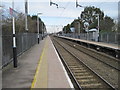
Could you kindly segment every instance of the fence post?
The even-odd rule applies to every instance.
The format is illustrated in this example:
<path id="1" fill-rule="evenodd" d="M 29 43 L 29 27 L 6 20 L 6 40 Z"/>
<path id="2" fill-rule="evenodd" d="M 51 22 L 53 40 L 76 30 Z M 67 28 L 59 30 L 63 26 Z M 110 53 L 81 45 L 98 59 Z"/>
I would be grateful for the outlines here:
<path id="1" fill-rule="evenodd" d="M 107 33 L 107 43 L 109 43 L 109 35 Z"/>
<path id="2" fill-rule="evenodd" d="M 2 90 L 2 69 L 1 69 L 2 68 L 2 23 L 0 23 L 0 58 L 1 58 L 1 60 L 0 60 L 0 89 Z M 2 15 L 0 14 L 0 22 L 2 22 Z M 0 12 L 1 13 L 1 11 Z M 1 10 L 1 9 L 0 9 Z"/>
<path id="3" fill-rule="evenodd" d="M 101 37 L 101 42 L 103 42 L 103 35 L 101 34 L 100 33 Z"/>
<path id="4" fill-rule="evenodd" d="M 117 45 L 117 34 L 115 32 L 115 42 Z"/>
<path id="5" fill-rule="evenodd" d="M 2 66 L 2 23 L 0 23 L 0 59 L 1 57 L 0 64 L 0 69 Z M 2 15 L 0 15 L 0 22 L 2 22 Z M 1 77 L 0 76 L 0 78 L 1 78 Z"/>

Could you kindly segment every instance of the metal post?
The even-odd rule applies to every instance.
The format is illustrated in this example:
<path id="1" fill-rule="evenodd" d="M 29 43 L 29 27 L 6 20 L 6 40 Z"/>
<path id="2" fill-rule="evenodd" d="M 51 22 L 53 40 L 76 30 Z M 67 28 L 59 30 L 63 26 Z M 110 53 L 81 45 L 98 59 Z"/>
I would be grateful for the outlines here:
<path id="1" fill-rule="evenodd" d="M 89 32 L 87 31 L 87 40 L 89 40 L 89 36 L 88 36 L 89 35 Z M 87 29 L 88 30 L 88 29 Z"/>
<path id="2" fill-rule="evenodd" d="M 99 29 L 100 25 L 99 20 L 99 13 L 98 15 L 98 43 L 99 41 L 99 35 L 100 37 L 99 33 Z"/>
<path id="3" fill-rule="evenodd" d="M 37 13 L 37 23 L 38 35 L 38 45 L 39 43 L 39 19 L 38 15 L 43 13 Z"/>
<path id="4" fill-rule="evenodd" d="M 103 34 L 99 34 L 101 35 L 101 39 L 100 39 L 103 43 Z"/>
<path id="5" fill-rule="evenodd" d="M 63 25 L 62 27 L 62 37 L 64 33 L 63 29 Z"/>
<path id="6" fill-rule="evenodd" d="M 117 33 L 115 33 L 115 43 L 119 44 L 117 42 Z"/>
<path id="7" fill-rule="evenodd" d="M 39 18 L 37 13 L 37 23 L 38 35 L 38 45 L 39 43 Z"/>
<path id="8" fill-rule="evenodd" d="M 2 59 L 3 53 L 1 52 L 3 52 L 2 48 L 3 50 L 2 44 L 3 46 L 2 41 L 2 6 L 0 6 L 0 23 L 1 21 L 0 26 L 0 59 L 1 57 L 0 64 L 0 68 L 2 68 L 2 60 L 3 58 Z M 2 88 L 2 81 L 1 83 L 2 79 L 1 81 L 2 77 L 2 73 L 1 72 L 3 70 L 0 70 L 0 88 L 2 90 L 1 86 Z"/>
<path id="9" fill-rule="evenodd" d="M 109 35 L 107 33 L 107 43 L 109 43 Z"/>
<path id="10" fill-rule="evenodd" d="M 28 30 L 28 25 L 27 21 L 28 21 L 27 17 L 28 13 L 28 4 L 27 0 L 25 0 L 25 28 L 27 32 Z"/>
<path id="11" fill-rule="evenodd" d="M 43 22 L 41 27 L 42 31 L 42 41 L 43 39 Z"/>
<path id="12" fill-rule="evenodd" d="M 65 30 L 65 37 L 66 35 L 66 27 L 64 28 Z"/>
<path id="13" fill-rule="evenodd" d="M 78 22 L 78 35 L 79 37 L 77 38 L 80 38 L 80 22 Z"/>
<path id="14" fill-rule="evenodd" d="M 13 63 L 15 69 L 17 66 L 17 53 L 16 44 L 16 40 L 15 27 L 15 18 L 14 15 L 12 21 L 13 19 Z M 12 5 L 13 11 L 14 9 L 14 2 L 13 0 Z"/>

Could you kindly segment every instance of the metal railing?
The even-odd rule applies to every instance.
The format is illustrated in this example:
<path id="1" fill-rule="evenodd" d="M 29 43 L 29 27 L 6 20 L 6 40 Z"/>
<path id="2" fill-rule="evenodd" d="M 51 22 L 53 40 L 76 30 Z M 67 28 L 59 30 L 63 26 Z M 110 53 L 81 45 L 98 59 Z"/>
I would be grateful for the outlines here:
<path id="1" fill-rule="evenodd" d="M 18 33 L 20 34 L 16 34 L 17 40 L 17 55 L 19 56 L 20 55 L 27 50 L 37 43 L 37 33 Z M 8 64 L 12 61 L 13 55 L 12 40 L 12 34 L 4 35 L 3 33 L 2 38 L 2 67 L 6 66 Z M 40 35 L 40 41 L 41 39 L 41 33 Z"/>
<path id="2" fill-rule="evenodd" d="M 119 44 L 119 41 L 120 33 L 103 33 L 99 34 L 99 41 L 101 42 L 113 44 Z M 73 33 L 68 33 L 66 34 L 62 34 L 62 36 L 70 37 L 75 38 L 86 40 L 94 41 L 98 41 L 98 37 L 92 33 L 86 34 L 88 33 L 79 33 L 81 34 Z"/>

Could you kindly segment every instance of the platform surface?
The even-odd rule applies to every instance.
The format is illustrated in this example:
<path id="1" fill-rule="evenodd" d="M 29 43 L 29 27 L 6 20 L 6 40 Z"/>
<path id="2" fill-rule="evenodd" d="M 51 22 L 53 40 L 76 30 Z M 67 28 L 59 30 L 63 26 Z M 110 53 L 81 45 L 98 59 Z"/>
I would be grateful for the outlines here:
<path id="1" fill-rule="evenodd" d="M 18 58 L 18 68 L 14 69 L 12 63 L 5 68 L 3 70 L 3 81 L 2 79 L 3 86 L 1 87 L 6 88 L 73 88 L 73 86 L 70 79 L 69 78 L 63 65 L 61 62 L 60 58 L 59 58 L 53 45 L 49 36 L 44 39 L 45 40 L 40 41 L 40 43 L 39 45 L 37 44 L 34 46 L 29 50 L 20 56 Z"/>
<path id="2" fill-rule="evenodd" d="M 43 40 L 42 42 L 41 40 L 39 45 L 37 44 L 32 47 L 27 51 L 22 54 L 22 55 L 17 58 L 18 60 L 18 66 L 17 68 L 13 68 L 13 63 L 10 64 L 4 68 L 3 67 L 2 74 L 2 87 L 5 88 L 30 88 L 31 86 L 31 82 L 32 84 L 33 79 L 38 63 L 42 50 L 45 41 Z"/>
<path id="3" fill-rule="evenodd" d="M 98 42 L 85 40 L 81 39 L 74 38 L 62 36 L 60 36 L 58 37 L 65 38 L 78 41 L 87 43 L 96 45 L 109 48 L 113 49 L 120 50 L 119 46 L 116 44 L 110 44 L 102 42 Z"/>
<path id="4" fill-rule="evenodd" d="M 42 53 L 42 54 L 40 58 L 40 62 L 39 62 L 37 70 L 35 76 L 34 80 L 32 84 L 32 88 L 73 88 L 70 86 L 70 82 L 71 83 L 69 78 L 68 77 L 65 70 L 64 71 L 63 65 L 62 65 L 60 60 L 51 41 L 50 37 L 47 37 L 46 40 Z"/>

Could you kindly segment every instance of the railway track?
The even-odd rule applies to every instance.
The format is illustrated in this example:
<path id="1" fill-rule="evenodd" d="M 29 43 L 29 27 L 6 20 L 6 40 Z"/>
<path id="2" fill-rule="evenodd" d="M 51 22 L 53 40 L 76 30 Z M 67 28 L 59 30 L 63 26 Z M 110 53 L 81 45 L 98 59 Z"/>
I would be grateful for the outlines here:
<path id="1" fill-rule="evenodd" d="M 78 44 L 77 43 L 66 40 L 60 39 L 62 38 L 56 38 L 58 39 L 66 44 L 67 44 L 72 47 L 80 51 L 81 52 L 82 52 L 90 56 L 91 57 L 96 59 L 97 60 L 98 60 L 103 63 L 109 66 L 110 67 L 114 68 L 116 70 L 120 71 L 119 65 L 120 61 L 120 60 L 119 60 L 115 58 L 100 52 L 98 52 L 92 49 L 88 48 L 85 47 Z"/>
<path id="2" fill-rule="evenodd" d="M 112 90 L 116 89 L 110 84 L 110 83 L 105 80 L 98 74 L 88 66 L 82 61 L 71 52 L 62 45 L 62 43 L 57 40 L 52 38 L 53 43 L 55 46 L 60 56 L 63 60 L 65 64 L 65 65 L 68 69 L 75 81 L 77 85 L 80 90 L 85 90 L 83 89 L 89 88 L 93 90 L 96 89 Z"/>

